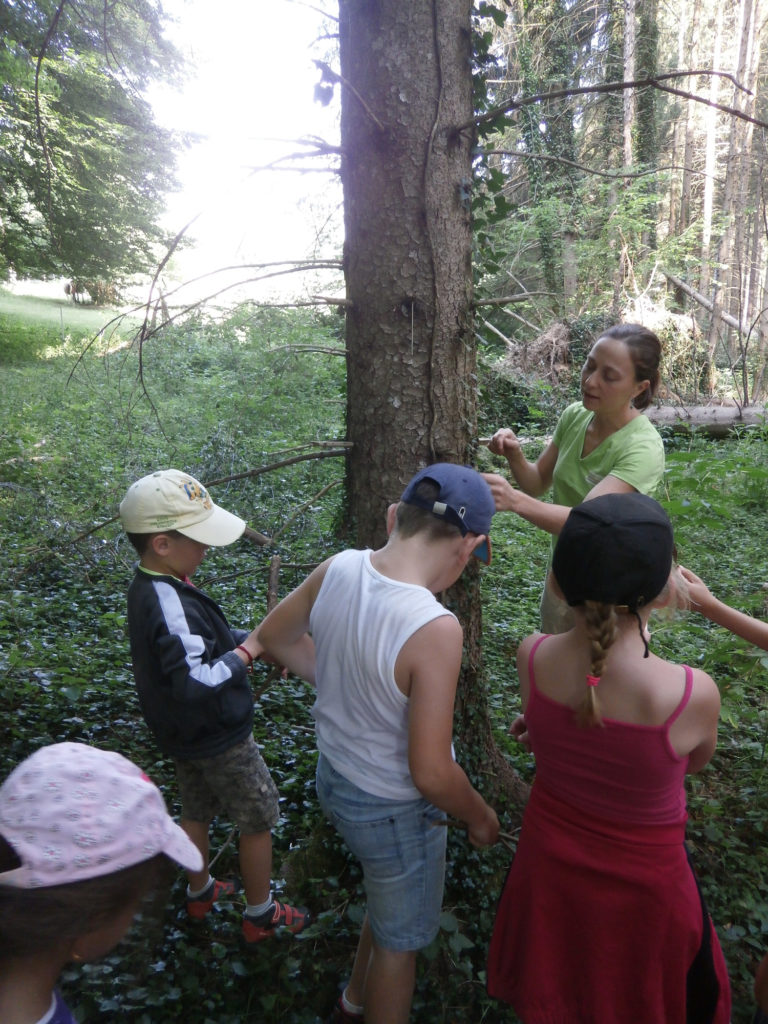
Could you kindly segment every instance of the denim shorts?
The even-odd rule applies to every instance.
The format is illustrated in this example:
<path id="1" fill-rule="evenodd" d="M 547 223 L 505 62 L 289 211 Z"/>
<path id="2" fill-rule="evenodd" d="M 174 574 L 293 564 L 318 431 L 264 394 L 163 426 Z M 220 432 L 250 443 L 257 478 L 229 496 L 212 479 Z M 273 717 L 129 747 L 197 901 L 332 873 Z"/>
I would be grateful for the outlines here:
<path id="1" fill-rule="evenodd" d="M 414 951 L 426 946 L 437 936 L 443 897 L 447 828 L 433 824 L 445 820 L 446 814 L 422 798 L 402 802 L 389 800 L 365 792 L 337 772 L 321 753 L 317 769 L 317 791 L 320 805 L 351 851 L 360 860 L 363 870 L 369 922 L 375 942 L 381 948 L 393 951 Z"/>
<path id="2" fill-rule="evenodd" d="M 270 831 L 279 818 L 278 791 L 251 734 L 230 749 L 216 756 L 189 761 L 174 760 L 182 805 L 182 817 L 192 821 L 209 822 L 216 816 L 223 813 L 246 835 Z"/>

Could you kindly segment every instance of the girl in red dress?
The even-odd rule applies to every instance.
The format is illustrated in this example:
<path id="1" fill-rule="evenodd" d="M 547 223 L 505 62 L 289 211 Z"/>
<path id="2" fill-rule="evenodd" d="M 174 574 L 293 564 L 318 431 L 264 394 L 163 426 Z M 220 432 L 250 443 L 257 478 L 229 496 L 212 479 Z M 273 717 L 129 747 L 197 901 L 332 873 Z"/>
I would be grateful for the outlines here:
<path id="1" fill-rule="evenodd" d="M 576 624 L 567 634 L 529 636 L 519 647 L 517 662 L 528 739 L 536 760 L 536 774 L 515 855 L 499 905 L 489 953 L 488 988 L 491 995 L 511 1004 L 524 1024 L 729 1024 L 731 991 L 721 950 L 684 846 L 686 814 L 684 775 L 702 770 L 714 753 L 720 702 L 717 686 L 705 672 L 662 660 L 647 650 L 647 619 L 652 609 L 674 601 L 672 528 L 665 511 L 652 499 L 636 493 L 599 496 L 572 509 L 559 537 L 553 557 L 553 573 L 561 593 L 576 613 Z"/>

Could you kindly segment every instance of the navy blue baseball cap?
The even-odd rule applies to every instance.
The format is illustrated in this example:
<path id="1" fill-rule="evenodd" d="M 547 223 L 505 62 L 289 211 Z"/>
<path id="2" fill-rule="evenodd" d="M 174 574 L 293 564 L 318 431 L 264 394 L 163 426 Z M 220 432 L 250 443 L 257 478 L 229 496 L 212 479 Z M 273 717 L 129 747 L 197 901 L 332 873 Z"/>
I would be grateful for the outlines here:
<path id="1" fill-rule="evenodd" d="M 486 537 L 485 541 L 474 550 L 474 555 L 486 564 L 491 563 L 491 548 L 489 534 L 491 521 L 495 511 L 495 503 L 488 483 L 477 471 L 470 467 L 451 463 L 439 463 L 428 466 L 417 473 L 406 486 L 401 498 L 401 502 L 422 508 L 458 528 L 464 537 L 468 532 Z M 428 479 L 439 487 L 439 494 L 433 500 L 425 499 L 415 493 L 419 483 Z"/>

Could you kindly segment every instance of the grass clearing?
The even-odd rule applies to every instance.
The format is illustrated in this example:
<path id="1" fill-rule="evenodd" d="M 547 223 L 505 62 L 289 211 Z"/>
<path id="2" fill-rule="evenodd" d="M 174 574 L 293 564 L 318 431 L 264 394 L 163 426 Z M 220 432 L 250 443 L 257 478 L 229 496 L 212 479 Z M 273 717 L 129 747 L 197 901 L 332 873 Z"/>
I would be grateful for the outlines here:
<path id="1" fill-rule="evenodd" d="M 84 334 L 61 337 L 58 326 L 12 315 L 0 301 L 0 353 L 5 379 L 0 401 L 0 705 L 5 741 L 0 749 L 0 776 L 41 744 L 73 738 L 120 750 L 141 764 L 163 788 L 172 811 L 178 813 L 172 765 L 159 754 L 144 725 L 135 698 L 125 630 L 125 594 L 135 558 L 113 518 L 128 483 L 154 467 L 175 465 L 207 481 L 284 459 L 302 444 L 329 441 L 343 434 L 343 360 L 285 349 L 294 343 L 338 344 L 339 320 L 244 308 L 217 325 L 196 319 L 145 347 L 143 391 L 134 348 L 90 352 L 74 366 Z M 360 878 L 332 832 L 321 825 L 313 785 L 315 757 L 308 685 L 292 680 L 270 685 L 257 702 L 256 734 L 282 796 L 283 817 L 275 833 L 276 860 L 290 863 L 286 894 L 311 906 L 318 918 L 308 934 L 246 955 L 238 946 L 238 907 L 193 928 L 181 912 L 183 883 L 180 879 L 163 914 L 103 961 L 67 972 L 64 989 L 81 1022 L 110 1021 L 117 1014 L 140 1024 L 183 1018 L 194 1023 L 316 1024 L 333 1000 L 337 983 L 349 969 L 362 909 Z M 732 973 L 735 1024 L 751 1021 L 751 971 L 768 941 L 768 865 L 763 851 L 768 825 L 766 656 L 694 615 L 654 622 L 654 646 L 669 658 L 705 667 L 721 684 L 724 716 L 713 764 L 690 783 L 690 845 Z M 753 431 L 724 442 L 669 438 L 665 503 L 675 523 L 681 560 L 700 573 L 724 601 L 765 616 L 767 459 L 765 434 Z M 484 996 L 484 958 L 509 854 L 502 846 L 481 855 L 451 829 L 443 930 L 420 964 L 413 1018 L 418 1024 L 515 1021 Z M 520 707 L 514 677 L 514 648 L 537 625 L 539 593 L 548 551 L 547 538 L 524 522 L 502 516 L 494 524 L 494 564 L 483 573 L 484 645 L 496 739 L 524 776 L 532 776 L 531 759 L 505 736 Z M 307 568 L 342 545 L 336 531 L 342 495 L 342 466 L 337 459 L 321 459 L 216 486 L 214 496 L 264 534 L 279 534 L 283 594 L 302 579 Z M 195 580 L 221 602 L 232 624 L 250 625 L 265 613 L 269 551 L 245 541 L 209 555 Z M 223 845 L 229 827 L 222 822 L 212 840 L 213 851 Z M 222 855 L 223 875 L 237 868 L 230 848 Z"/>
<path id="2" fill-rule="evenodd" d="M 50 294 L 36 295 L 0 288 L 0 316 L 21 319 L 26 323 L 44 325 L 57 331 L 60 337 L 73 332 L 85 335 L 95 334 L 103 328 L 106 323 L 121 312 L 121 310 L 76 303 L 64 295 L 63 288 L 60 298 Z M 130 319 L 133 324 L 140 324 L 140 318 L 135 316 Z"/>

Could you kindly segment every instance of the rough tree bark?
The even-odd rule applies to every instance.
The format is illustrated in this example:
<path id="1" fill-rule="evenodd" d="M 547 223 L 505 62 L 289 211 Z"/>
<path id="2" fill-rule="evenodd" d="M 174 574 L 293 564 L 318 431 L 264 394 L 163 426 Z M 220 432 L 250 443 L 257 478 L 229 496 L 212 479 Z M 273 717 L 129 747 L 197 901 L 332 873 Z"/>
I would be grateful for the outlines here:
<path id="1" fill-rule="evenodd" d="M 340 0 L 341 132 L 345 227 L 344 265 L 347 289 L 348 439 L 354 443 L 347 465 L 348 500 L 359 543 L 376 546 L 384 539 L 385 511 L 417 468 L 434 461 L 471 462 L 476 441 L 476 366 L 472 306 L 470 191 L 472 135 L 452 128 L 473 119 L 470 0 L 434 0 L 408 4 L 395 0 Z M 481 613 L 477 568 L 473 567 L 448 596 L 466 630 L 465 658 L 457 707 L 457 731 L 478 762 L 514 786 L 515 779 L 493 743 L 482 674 Z"/>
<path id="2" fill-rule="evenodd" d="M 738 279 L 743 270 L 742 255 L 735 243 L 740 236 L 744 205 L 742 174 L 744 154 L 750 146 L 751 126 L 746 122 L 734 118 L 730 128 L 723 194 L 721 207 L 724 223 L 717 249 L 716 263 L 717 273 L 711 285 L 711 299 L 714 311 L 707 338 L 710 394 L 714 389 L 714 371 L 715 351 L 721 338 L 721 325 L 718 315 L 721 308 L 733 312 L 738 303 Z M 748 82 L 753 32 L 753 0 L 741 0 L 739 7 L 738 34 L 739 40 L 735 79 L 739 82 Z M 735 108 L 749 111 L 750 100 L 734 85 L 732 104 Z M 723 332 L 727 351 L 731 352 L 728 330 Z"/>
<path id="3" fill-rule="evenodd" d="M 451 126 L 472 118 L 469 2 L 403 4 L 393 0 L 341 0 L 340 55 L 343 81 L 341 127 L 343 180 L 345 199 L 345 270 L 347 286 L 348 432 L 355 445 L 349 460 L 350 505 L 361 540 L 382 540 L 385 509 L 417 467 L 431 461 L 468 461 L 474 421 L 474 343 L 472 337 L 469 198 L 471 137 L 452 137 Z"/>

